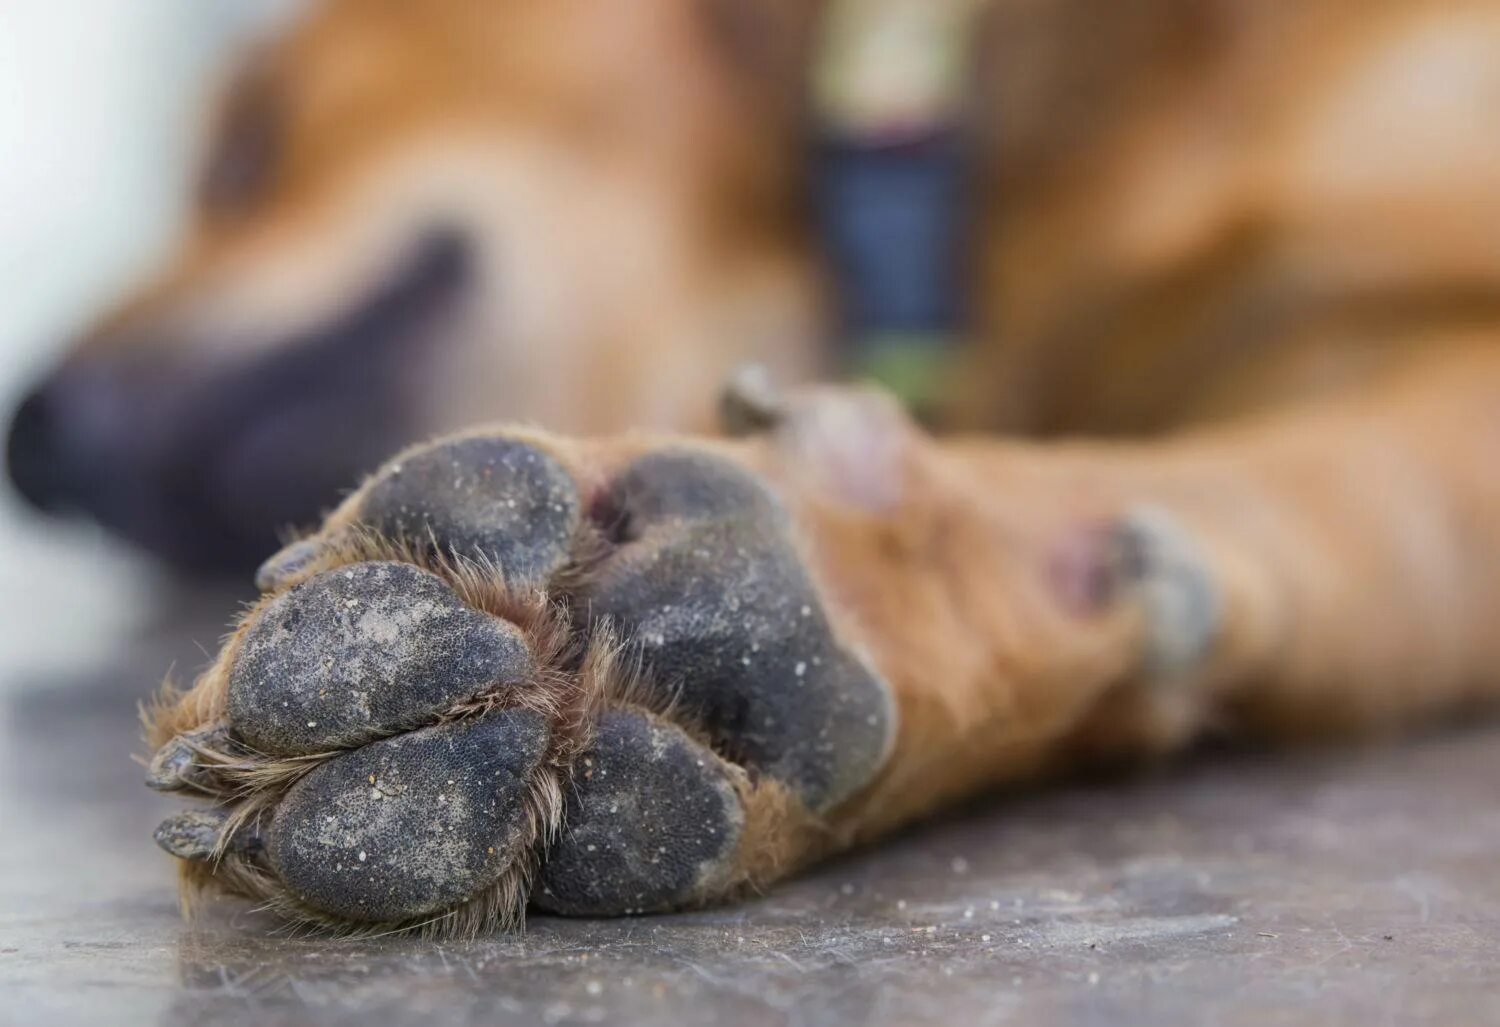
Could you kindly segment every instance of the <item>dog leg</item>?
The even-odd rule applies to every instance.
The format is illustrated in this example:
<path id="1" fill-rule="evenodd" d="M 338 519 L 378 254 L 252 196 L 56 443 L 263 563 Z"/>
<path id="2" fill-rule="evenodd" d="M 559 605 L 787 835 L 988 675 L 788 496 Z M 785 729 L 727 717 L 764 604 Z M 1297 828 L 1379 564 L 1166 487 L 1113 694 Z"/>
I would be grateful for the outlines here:
<path id="1" fill-rule="evenodd" d="M 1299 732 L 1392 725 L 1496 691 L 1495 584 L 1500 577 L 1496 476 L 1478 470 L 1500 447 L 1500 375 L 1465 374 L 1387 396 L 1224 433 L 1144 446 L 1045 446 L 925 438 L 881 396 L 837 389 L 759 405 L 752 437 L 722 442 L 636 437 L 584 443 L 507 430 L 475 432 L 401 454 L 348 499 L 318 534 L 271 559 L 259 578 L 266 591 L 194 690 L 163 703 L 152 725 L 154 787 L 206 794 L 217 808 L 169 818 L 157 840 L 182 861 L 189 887 L 217 886 L 261 899 L 290 917 L 350 930 L 405 928 L 464 934 L 515 920 L 525 902 L 565 913 L 614 914 L 719 901 L 983 789 L 1101 754 L 1143 756 L 1176 748 L 1211 724 Z"/>

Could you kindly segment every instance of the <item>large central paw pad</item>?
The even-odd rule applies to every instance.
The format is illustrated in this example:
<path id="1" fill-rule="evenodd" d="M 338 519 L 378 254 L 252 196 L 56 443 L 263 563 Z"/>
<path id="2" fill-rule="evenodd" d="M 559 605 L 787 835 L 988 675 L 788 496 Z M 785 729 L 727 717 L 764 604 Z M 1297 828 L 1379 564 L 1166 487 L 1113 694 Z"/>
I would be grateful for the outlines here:
<path id="1" fill-rule="evenodd" d="M 768 487 L 729 459 L 690 448 L 660 450 L 622 461 L 552 440 L 481 434 L 421 448 L 391 462 L 337 511 L 320 533 L 273 556 L 258 578 L 266 593 L 195 688 L 158 712 L 149 785 L 202 794 L 214 806 L 169 818 L 156 833 L 159 844 L 186 862 L 188 882 L 248 894 L 290 917 L 344 927 L 429 925 L 442 932 L 477 930 L 513 919 L 527 900 L 560 912 L 607 914 L 678 906 L 725 896 L 751 876 L 772 805 L 783 815 L 828 813 L 868 783 L 886 757 L 895 723 L 888 690 L 836 637 L 818 591 L 794 548 L 792 519 Z"/>

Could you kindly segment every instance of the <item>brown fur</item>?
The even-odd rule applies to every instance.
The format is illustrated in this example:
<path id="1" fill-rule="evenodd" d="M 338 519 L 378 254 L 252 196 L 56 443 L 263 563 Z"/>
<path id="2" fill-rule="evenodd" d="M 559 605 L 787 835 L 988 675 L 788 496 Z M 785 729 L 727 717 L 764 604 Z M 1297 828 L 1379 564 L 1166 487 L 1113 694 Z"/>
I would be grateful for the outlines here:
<path id="1" fill-rule="evenodd" d="M 1382 370 L 1480 328 L 1500 326 L 1500 267 L 1492 243 L 1499 225 L 1500 146 L 1484 94 L 1495 85 L 1500 13 L 1492 4 L 1402 0 L 1243 4 L 1156 0 L 1125 5 L 995 0 L 983 54 L 984 120 L 992 121 L 976 277 L 979 322 L 972 359 L 957 378 L 965 392 L 951 419 L 958 425 L 1049 433 L 1149 434 L 1258 411 L 1278 402 L 1354 388 Z"/>
<path id="2" fill-rule="evenodd" d="M 759 440 L 710 444 L 761 472 L 788 501 L 838 627 L 892 683 L 901 715 L 896 749 L 877 782 L 825 825 L 815 825 L 770 789 L 753 796 L 742 877 L 764 883 L 825 851 L 874 837 L 970 794 L 1092 759 L 1161 756 L 1212 730 L 1280 738 L 1382 732 L 1500 698 L 1500 458 L 1500 205 L 1500 134 L 1475 124 L 1486 42 L 1500 40 L 1500 13 L 1492 4 L 1346 0 L 1232 5 L 1190 0 L 1100 6 L 1060 0 L 994 0 L 977 122 L 996 121 L 977 245 L 977 327 L 950 425 L 1161 437 L 1140 441 L 1032 443 L 962 436 L 935 441 L 877 411 L 841 443 L 798 415 Z M 140 318 L 194 289 L 190 281 L 259 247 L 276 254 L 346 188 L 337 175 L 410 143 L 409 132 L 492 125 L 504 94 L 506 125 L 577 117 L 594 140 L 605 138 L 587 103 L 598 72 L 571 44 L 596 38 L 571 3 L 480 15 L 453 0 L 412 15 L 365 0 L 338 0 L 272 60 L 273 78 L 334 64 L 402 82 L 379 118 L 341 113 L 287 169 L 286 195 L 251 229 L 206 222 L 169 282 L 124 317 Z M 712 177 L 781 132 L 779 121 L 733 125 L 734 90 L 686 95 L 665 140 L 641 116 L 611 129 L 656 148 L 654 160 L 614 179 L 626 192 L 649 181 L 695 198 L 708 181 L 734 185 L 678 223 L 706 248 L 684 247 L 626 307 L 606 307 L 619 348 L 580 351 L 543 416 L 561 426 L 614 429 L 643 421 L 646 407 L 703 410 L 732 350 L 660 325 L 742 324 L 722 288 L 664 268 L 792 270 L 794 321 L 815 321 L 816 280 L 791 203 L 796 173 L 779 160 L 750 159 L 728 178 Z M 1224 616 L 1205 659 L 1164 677 L 1146 665 L 1146 613 L 1127 591 L 1080 612 L 1048 577 L 1048 559 L 1076 528 L 1116 522 L 1142 504 L 1169 512 L 1199 547 Z M 601 479 L 651 438 L 555 444 L 583 483 Z M 520 77 L 456 102 L 452 53 L 477 54 Z M 675 85 L 664 93 L 631 78 L 650 58 L 603 67 L 656 98 L 680 92 L 700 58 L 686 45 L 650 68 Z M 164 735 L 214 719 L 216 699 L 211 678 L 156 721 Z M 734 196 L 765 203 L 755 229 L 724 213 Z M 435 91 L 416 90 L 398 69 L 439 51 L 446 59 L 413 75 Z M 676 37 L 655 21 L 642 33 L 657 45 Z M 458 402 L 446 414 L 511 415 Z M 786 364 L 811 369 L 804 337 Z M 473 36 L 437 44 L 427 32 Z M 312 104 L 322 87 L 294 87 Z"/>
<path id="3" fill-rule="evenodd" d="M 878 781 L 833 820 L 838 844 L 867 839 L 968 795 L 1100 759 L 1149 759 L 1175 752 L 1206 733 L 1275 740 L 1382 734 L 1500 700 L 1500 647 L 1492 626 L 1500 610 L 1500 537 L 1493 519 L 1500 493 L 1500 352 L 1455 341 L 1430 363 L 1346 400 L 1313 402 L 1245 424 L 1187 432 L 1170 443 L 1005 443 L 982 439 L 935 441 L 907 428 L 896 450 L 847 454 L 858 463 L 888 458 L 899 486 L 893 503 L 874 509 L 846 493 L 815 448 L 825 441 L 785 425 L 741 454 L 779 487 L 796 511 L 808 552 L 845 633 L 866 650 L 894 688 L 902 715 L 895 753 Z M 1211 646 L 1199 662 L 1162 676 L 1147 664 L 1145 611 L 1128 590 L 1082 612 L 1070 605 L 1048 574 L 1048 557 L 1076 525 L 1118 519 L 1144 504 L 1169 512 L 1195 540 L 1225 614 Z"/>
<path id="4" fill-rule="evenodd" d="M 719 50 L 713 21 L 694 0 L 658 0 L 630 13 L 588 0 L 496 6 L 465 0 L 326 0 L 288 34 L 249 56 L 220 105 L 189 232 L 157 279 L 101 322 L 69 358 L 72 366 L 135 351 L 187 367 L 274 349 L 354 308 L 420 232 L 434 223 L 455 222 L 478 240 L 482 267 L 477 309 L 468 309 L 457 344 L 428 351 L 417 425 L 429 434 L 500 416 L 576 431 L 615 430 L 628 425 L 708 428 L 715 388 L 735 362 L 755 355 L 799 379 L 820 364 L 813 343 L 813 272 L 795 201 L 798 156 L 787 88 L 762 85 Z M 753 16 L 753 30 L 779 6 L 772 4 Z"/>
<path id="5" fill-rule="evenodd" d="M 808 217 L 801 84 L 817 51 L 820 0 L 652 0 L 627 15 L 598 0 L 496 6 L 468 0 L 327 0 L 248 60 L 225 92 L 187 237 L 155 280 L 89 333 L 65 365 L 80 371 L 129 356 L 153 359 L 162 391 L 191 387 L 196 373 L 274 352 L 357 307 L 427 226 L 450 219 L 480 244 L 480 277 L 451 322 L 425 328 L 398 444 L 483 421 L 503 420 L 580 433 L 709 427 L 714 389 L 740 360 L 764 361 L 786 382 L 809 380 L 837 363 L 824 341 L 830 304 Z M 1499 328 L 1500 145 L 1492 110 L 1500 13 L 1485 0 L 1326 0 L 1248 4 L 1178 0 L 1103 5 L 1080 0 L 988 0 L 976 31 L 973 93 L 963 125 L 979 156 L 970 256 L 973 326 L 939 421 L 947 427 L 1049 434 L 1155 434 L 1351 388 L 1454 338 Z M 398 431 L 373 419 L 360 432 Z"/>
<path id="6" fill-rule="evenodd" d="M 594 0 L 495 6 L 464 0 L 325 0 L 287 34 L 251 57 L 226 92 L 188 237 L 154 282 L 100 324 L 67 362 L 81 368 L 136 352 L 164 361 L 160 389 L 180 387 L 173 371 L 272 351 L 354 307 L 426 224 L 448 216 L 480 242 L 484 269 L 459 326 L 433 328 L 446 342 L 421 348 L 421 385 L 407 430 L 424 436 L 495 418 L 590 434 L 636 427 L 701 430 L 712 422 L 711 393 L 735 363 L 752 356 L 797 382 L 834 364 L 824 345 L 828 302 L 808 223 L 799 85 L 816 53 L 819 0 L 653 0 L 627 17 Z M 1483 0 L 1346 0 L 1253 4 L 1174 0 L 1108 5 L 1069 0 L 988 0 L 975 37 L 975 85 L 964 128 L 977 143 L 979 179 L 971 237 L 974 328 L 940 420 L 951 428 L 1123 434 L 1155 433 L 1351 387 L 1452 337 L 1499 325 L 1500 146 L 1490 112 L 1500 14 Z M 248 184 L 233 170 L 266 150 Z"/>

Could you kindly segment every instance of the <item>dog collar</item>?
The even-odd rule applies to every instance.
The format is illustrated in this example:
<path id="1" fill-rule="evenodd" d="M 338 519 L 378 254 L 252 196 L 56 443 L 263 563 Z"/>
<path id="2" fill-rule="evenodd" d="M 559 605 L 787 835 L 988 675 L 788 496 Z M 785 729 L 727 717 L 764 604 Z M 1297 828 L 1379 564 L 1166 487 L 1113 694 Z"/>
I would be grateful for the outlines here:
<path id="1" fill-rule="evenodd" d="M 833 0 L 826 13 L 812 79 L 812 105 L 819 136 L 815 156 L 815 199 L 820 232 L 837 291 L 844 366 L 853 374 L 877 379 L 917 412 L 930 410 L 943 398 L 964 317 L 963 214 L 967 207 L 967 151 L 959 126 L 967 75 L 969 30 L 977 5 L 975 0 Z"/>

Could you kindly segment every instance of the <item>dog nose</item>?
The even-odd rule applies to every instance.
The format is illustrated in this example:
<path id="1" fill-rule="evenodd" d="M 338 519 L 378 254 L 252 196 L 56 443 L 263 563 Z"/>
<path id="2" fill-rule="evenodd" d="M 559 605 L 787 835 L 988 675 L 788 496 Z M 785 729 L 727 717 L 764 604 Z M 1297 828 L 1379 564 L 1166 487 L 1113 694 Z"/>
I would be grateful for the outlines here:
<path id="1" fill-rule="evenodd" d="M 5 465 L 12 485 L 24 500 L 47 514 L 93 509 L 129 455 L 130 429 L 139 430 L 144 414 L 122 404 L 118 389 L 112 387 L 107 376 L 63 368 L 43 379 L 25 396 L 12 414 L 5 442 Z"/>
<path id="2" fill-rule="evenodd" d="M 62 454 L 58 452 L 54 401 L 45 386 L 33 391 L 25 397 L 13 415 L 6 440 L 6 467 L 13 486 L 24 499 L 42 511 L 54 512 L 66 503 L 67 491 Z"/>
<path id="3" fill-rule="evenodd" d="M 460 228 L 452 225 L 440 224 L 429 229 L 420 241 L 413 262 L 417 275 L 425 284 L 440 285 L 458 285 L 469 275 L 474 256 L 472 239 Z"/>

